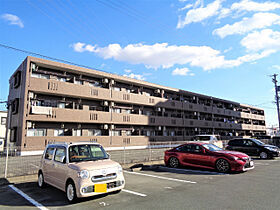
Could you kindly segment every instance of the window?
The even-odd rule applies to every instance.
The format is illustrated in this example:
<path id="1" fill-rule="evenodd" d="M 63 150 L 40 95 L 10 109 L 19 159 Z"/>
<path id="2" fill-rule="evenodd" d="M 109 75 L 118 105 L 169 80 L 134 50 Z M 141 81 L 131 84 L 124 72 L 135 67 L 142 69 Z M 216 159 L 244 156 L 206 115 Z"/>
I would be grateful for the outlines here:
<path id="1" fill-rule="evenodd" d="M 19 103 L 19 99 L 17 98 L 13 100 L 11 105 L 12 113 L 13 114 L 17 114 L 18 112 Z"/>
<path id="2" fill-rule="evenodd" d="M 18 71 L 14 76 L 14 88 L 16 88 L 20 86 L 21 78 L 21 71 Z"/>
<path id="3" fill-rule="evenodd" d="M 45 157 L 44 158 L 48 160 L 52 160 L 53 159 L 54 149 L 55 148 L 49 148 L 46 150 Z"/>
<path id="4" fill-rule="evenodd" d="M 88 129 L 88 136 L 101 136 L 101 130 L 99 129 Z"/>
<path id="5" fill-rule="evenodd" d="M 255 146 L 255 143 L 249 140 L 244 140 L 243 144 L 246 146 Z"/>
<path id="6" fill-rule="evenodd" d="M 73 129 L 73 136 L 82 136 L 82 134 L 81 129 Z"/>
<path id="7" fill-rule="evenodd" d="M 59 162 L 63 163 L 65 160 L 66 155 L 65 152 L 66 154 L 66 149 L 63 147 L 60 148 L 60 147 L 56 149 L 54 160 L 58 162 Z"/>
<path id="8" fill-rule="evenodd" d="M 46 129 L 28 129 L 27 132 L 27 136 L 46 136 Z"/>
<path id="9" fill-rule="evenodd" d="M 7 117 L 1 117 L 1 125 L 6 125 L 7 119 Z"/>
<path id="10" fill-rule="evenodd" d="M 183 146 L 182 146 L 176 149 L 179 151 L 184 152 L 190 152 L 191 150 L 191 145 L 185 145 Z"/>
<path id="11" fill-rule="evenodd" d="M 64 130 L 62 129 L 55 129 L 54 132 L 54 136 L 64 136 Z"/>
<path id="12" fill-rule="evenodd" d="M 58 104 L 58 108 L 65 108 L 65 102 L 59 102 Z"/>
<path id="13" fill-rule="evenodd" d="M 83 81 L 77 80 L 76 81 L 75 79 L 74 84 L 78 84 L 83 85 Z"/>
<path id="14" fill-rule="evenodd" d="M 31 77 L 40 78 L 46 79 L 50 79 L 50 75 L 41 74 L 35 73 L 32 72 Z"/>
<path id="15" fill-rule="evenodd" d="M 109 135 L 112 136 L 121 136 L 121 131 L 109 131 Z"/>
<path id="16" fill-rule="evenodd" d="M 57 80 L 62 82 L 66 82 L 66 79 L 62 77 L 57 77 Z"/>

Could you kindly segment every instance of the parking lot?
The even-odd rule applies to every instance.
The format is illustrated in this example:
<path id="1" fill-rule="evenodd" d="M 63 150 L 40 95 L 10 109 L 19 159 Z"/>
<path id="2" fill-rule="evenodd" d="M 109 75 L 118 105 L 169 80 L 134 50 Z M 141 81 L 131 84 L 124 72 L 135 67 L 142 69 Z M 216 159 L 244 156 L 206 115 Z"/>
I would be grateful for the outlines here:
<path id="1" fill-rule="evenodd" d="M 255 160 L 255 169 L 244 173 L 225 174 L 221 174 L 211 171 L 189 168 L 185 168 L 175 169 L 167 168 L 163 165 L 153 165 L 150 167 L 144 167 L 143 170 L 135 171 L 124 170 L 124 174 L 126 179 L 126 185 L 124 190 L 117 194 L 110 194 L 81 199 L 77 203 L 72 205 L 68 204 L 64 193 L 52 187 L 48 186 L 42 190 L 37 187 L 36 179 L 21 183 L 4 185 L 0 187 L 0 209 L 4 208 L 6 209 L 15 208 L 26 209 L 35 208 L 36 204 L 39 208 L 56 209 L 62 208 L 73 209 L 104 209 L 108 208 L 113 209 L 212 209 L 279 209 L 280 203 L 279 197 L 280 193 L 280 183 L 279 179 L 280 171 L 280 158 L 272 160 Z M 27 195 L 33 202 L 33 204 L 24 197 L 22 197 Z M 17 190 L 23 191 L 24 195 L 17 194 Z"/>

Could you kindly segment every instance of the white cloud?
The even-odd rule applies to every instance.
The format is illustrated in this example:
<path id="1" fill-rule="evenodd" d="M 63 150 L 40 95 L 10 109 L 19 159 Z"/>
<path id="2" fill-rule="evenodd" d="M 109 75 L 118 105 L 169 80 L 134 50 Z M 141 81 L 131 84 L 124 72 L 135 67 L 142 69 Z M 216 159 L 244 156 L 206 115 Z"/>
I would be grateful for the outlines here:
<path id="1" fill-rule="evenodd" d="M 280 70 L 280 65 L 273 65 L 272 68 L 279 70 Z"/>
<path id="2" fill-rule="evenodd" d="M 185 18 L 181 19 L 183 18 L 179 17 L 179 20 L 177 24 L 177 28 L 182 28 L 186 25 L 191 23 L 200 22 L 204 20 L 213 16 L 217 15 L 219 10 L 223 7 L 222 6 L 221 3 L 225 0 L 215 0 L 215 1 L 209 4 L 205 7 L 201 7 L 189 10 L 186 14 Z M 200 4 L 200 1 L 199 2 Z"/>
<path id="3" fill-rule="evenodd" d="M 179 9 L 179 11 L 181 11 L 186 10 L 192 7 L 194 5 L 190 4 L 188 4 L 184 7 Z"/>
<path id="4" fill-rule="evenodd" d="M 256 2 L 249 0 L 243 0 L 237 3 L 233 3 L 231 7 L 231 10 L 243 11 L 247 11 L 262 12 L 275 10 L 280 8 L 280 4 L 275 2 L 268 1 L 259 3 L 260 2 Z"/>
<path id="5" fill-rule="evenodd" d="M 131 73 L 129 74 L 124 74 L 123 76 L 135 79 L 142 80 L 146 80 L 146 79 L 143 75 Z"/>
<path id="6" fill-rule="evenodd" d="M 220 52 L 211 48 L 207 46 L 195 46 L 181 45 L 183 46 L 170 45 L 170 46 L 166 43 L 157 43 L 153 45 L 133 44 L 128 45 L 123 48 L 118 44 L 111 44 L 106 47 L 101 48 L 96 46 L 88 45 L 79 42 L 72 45 L 75 51 L 80 52 L 88 51 L 96 54 L 104 59 L 108 59 L 112 58 L 118 61 L 122 61 L 134 64 L 144 64 L 148 68 L 169 68 L 177 64 L 183 65 L 188 63 L 193 66 L 201 67 L 205 70 L 209 70 L 221 67 L 225 64 L 224 56 L 220 55 Z"/>
<path id="7" fill-rule="evenodd" d="M 127 73 L 131 73 L 133 71 L 129 69 L 127 69 L 123 70 Z"/>
<path id="8" fill-rule="evenodd" d="M 226 60 L 220 51 L 214 49 L 208 46 L 193 46 L 183 45 L 179 46 L 173 45 L 168 45 L 168 43 L 157 43 L 153 45 L 134 44 L 130 44 L 122 48 L 119 44 L 111 44 L 105 47 L 100 47 L 82 43 L 78 42 L 78 43 L 72 45 L 73 49 L 78 52 L 91 52 L 105 59 L 112 59 L 133 64 L 142 64 L 149 68 L 157 69 L 158 68 L 169 68 L 175 65 L 183 65 L 188 64 L 191 66 L 200 67 L 206 70 L 210 70 L 220 68 L 228 68 L 240 65 L 245 62 L 252 62 L 270 55 L 270 54 L 276 52 L 270 49 L 260 53 L 253 53 L 239 57 L 234 60 Z"/>
<path id="9" fill-rule="evenodd" d="M 280 32 L 278 31 L 274 31 L 270 29 L 265 29 L 261 31 L 256 31 L 252 33 L 249 34 L 241 40 L 241 45 L 245 47 L 248 51 L 255 51 L 269 50 L 280 51 Z"/>
<path id="10" fill-rule="evenodd" d="M 188 68 L 176 68 L 176 69 L 172 71 L 172 75 L 189 76 L 187 75 L 191 76 L 194 76 L 194 74 L 193 72 L 192 74 Z"/>
<path id="11" fill-rule="evenodd" d="M 280 16 L 273 13 L 256 13 L 250 18 L 243 18 L 242 20 L 231 25 L 228 24 L 220 28 L 213 30 L 213 34 L 217 35 L 223 38 L 229 35 L 238 34 L 244 34 L 251 31 L 256 29 L 260 29 L 268 27 L 274 24 L 279 24 L 280 26 Z"/>
<path id="12" fill-rule="evenodd" d="M 5 14 L 1 15 L 1 18 L 8 22 L 10 25 L 16 25 L 20 27 L 21 28 L 25 27 L 24 26 L 23 22 L 22 21 L 18 16 L 10 14 Z"/>

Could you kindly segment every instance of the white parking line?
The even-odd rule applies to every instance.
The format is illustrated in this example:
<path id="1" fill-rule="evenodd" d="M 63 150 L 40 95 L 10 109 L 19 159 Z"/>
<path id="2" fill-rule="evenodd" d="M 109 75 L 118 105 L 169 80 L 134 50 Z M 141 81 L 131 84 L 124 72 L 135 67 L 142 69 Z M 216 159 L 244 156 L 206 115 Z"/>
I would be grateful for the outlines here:
<path id="1" fill-rule="evenodd" d="M 145 176 L 150 177 L 161 179 L 163 179 L 173 181 L 188 183 L 194 184 L 198 182 L 189 181 L 187 180 L 183 180 L 171 178 L 166 177 L 158 176 L 147 174 L 135 172 L 123 171 L 126 173 L 132 174 Z"/>
<path id="2" fill-rule="evenodd" d="M 36 201 L 20 190 L 13 185 L 9 185 L 9 187 L 19 194 L 28 201 L 38 208 L 42 210 L 49 210 L 41 204 Z"/>
<path id="3" fill-rule="evenodd" d="M 129 193 L 143 197 L 146 197 L 147 195 L 140 193 L 128 190 L 124 189 L 121 190 L 124 192 L 125 192 Z"/>
<path id="4" fill-rule="evenodd" d="M 162 166 L 157 167 L 160 169 L 169 170 L 179 171 L 186 172 L 192 172 L 201 174 L 216 175 L 230 175 L 228 174 L 223 173 L 208 171 L 204 171 L 198 170 L 186 169 L 170 168 Z"/>

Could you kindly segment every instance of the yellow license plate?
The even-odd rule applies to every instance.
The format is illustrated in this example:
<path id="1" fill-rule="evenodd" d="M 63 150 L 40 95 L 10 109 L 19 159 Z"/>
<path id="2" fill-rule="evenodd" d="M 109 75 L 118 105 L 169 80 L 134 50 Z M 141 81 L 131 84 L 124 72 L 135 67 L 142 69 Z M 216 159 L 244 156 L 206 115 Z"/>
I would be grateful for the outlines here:
<path id="1" fill-rule="evenodd" d="M 107 191 L 107 184 L 95 184 L 94 187 L 94 191 L 97 193 L 106 193 Z"/>

